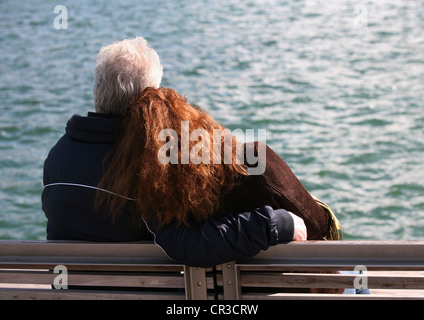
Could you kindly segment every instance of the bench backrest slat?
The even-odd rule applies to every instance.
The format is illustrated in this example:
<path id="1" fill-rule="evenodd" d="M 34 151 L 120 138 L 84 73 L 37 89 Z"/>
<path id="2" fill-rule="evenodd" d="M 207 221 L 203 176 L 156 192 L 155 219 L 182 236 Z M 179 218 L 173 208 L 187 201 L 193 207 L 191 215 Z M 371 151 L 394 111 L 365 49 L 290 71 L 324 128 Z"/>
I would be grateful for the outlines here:
<path id="1" fill-rule="evenodd" d="M 0 300 L 4 299 L 25 300 L 184 300 L 185 296 L 184 293 L 171 293 L 163 292 L 159 293 L 151 292 L 146 292 L 142 294 L 138 292 L 124 291 L 112 291 L 90 290 L 52 290 L 16 289 L 4 289 L 0 291 Z"/>
<path id="2" fill-rule="evenodd" d="M 256 256 L 245 261 L 238 261 L 238 266 L 253 270 L 255 266 L 260 268 L 265 265 L 275 266 L 289 269 L 293 267 L 300 269 L 311 267 L 315 268 L 320 266 L 324 269 L 352 270 L 353 267 L 360 265 L 365 265 L 370 269 L 393 269 L 412 270 L 416 269 L 421 270 L 424 268 L 424 241 L 404 241 L 402 242 L 384 241 L 308 241 L 306 242 L 291 242 L 284 245 L 279 245 L 271 247 L 267 250 L 261 252 Z"/>
<path id="3" fill-rule="evenodd" d="M 355 279 L 359 279 L 360 275 L 356 274 L 337 274 L 303 273 L 270 273 L 262 272 L 260 273 L 246 272 L 240 274 L 240 286 L 252 288 L 347 288 L 351 287 Z M 413 274 L 408 276 L 404 275 L 395 277 L 383 274 L 381 275 L 367 275 L 368 286 L 377 289 L 424 289 L 424 276 L 417 276 Z M 218 285 L 223 286 L 222 276 L 218 276 L 217 281 Z"/>

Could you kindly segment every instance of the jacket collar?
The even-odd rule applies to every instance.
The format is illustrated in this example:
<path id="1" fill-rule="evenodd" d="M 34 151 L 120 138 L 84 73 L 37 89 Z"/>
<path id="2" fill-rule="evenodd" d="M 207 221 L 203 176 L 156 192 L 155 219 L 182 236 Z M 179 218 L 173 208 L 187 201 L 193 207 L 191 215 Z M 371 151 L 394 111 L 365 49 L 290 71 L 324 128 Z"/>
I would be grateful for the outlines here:
<path id="1" fill-rule="evenodd" d="M 118 123 L 118 119 L 113 117 L 109 115 L 97 113 L 89 112 L 87 116 L 81 116 L 76 114 L 71 117 L 67 124 L 66 129 L 66 133 L 72 138 L 83 142 L 90 143 L 113 143 L 115 140 L 115 132 L 117 128 Z"/>

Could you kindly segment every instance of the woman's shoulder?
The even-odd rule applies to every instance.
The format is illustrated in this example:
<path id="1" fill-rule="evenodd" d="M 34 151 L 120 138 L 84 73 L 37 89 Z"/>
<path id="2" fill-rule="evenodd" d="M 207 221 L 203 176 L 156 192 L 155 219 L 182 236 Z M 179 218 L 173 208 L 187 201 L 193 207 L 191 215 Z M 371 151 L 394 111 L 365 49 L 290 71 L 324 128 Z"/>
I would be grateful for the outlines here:
<path id="1" fill-rule="evenodd" d="M 263 175 L 270 165 L 272 167 L 276 164 L 281 161 L 281 159 L 274 150 L 270 147 L 264 142 L 260 141 L 250 142 L 244 143 L 244 157 L 246 166 L 249 168 L 249 175 Z"/>

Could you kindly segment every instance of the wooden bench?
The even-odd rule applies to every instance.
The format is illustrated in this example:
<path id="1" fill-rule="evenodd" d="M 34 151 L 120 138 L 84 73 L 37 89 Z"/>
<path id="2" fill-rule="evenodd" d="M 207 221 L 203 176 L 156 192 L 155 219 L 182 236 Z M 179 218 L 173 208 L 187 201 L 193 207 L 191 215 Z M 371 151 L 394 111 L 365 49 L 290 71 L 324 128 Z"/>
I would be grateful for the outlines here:
<path id="1" fill-rule="evenodd" d="M 151 243 L 142 242 L 132 243 L 94 243 L 70 241 L 14 241 L 2 240 L 0 244 L 0 299 L 147 299 L 151 300 L 202 299 L 218 300 L 251 299 L 424 299 L 424 242 L 378 242 L 362 241 L 292 242 L 274 246 L 252 258 L 241 261 L 225 263 L 211 268 L 188 267 L 177 263 L 167 257 L 159 247 Z M 303 288 L 353 288 L 355 284 L 361 286 L 366 285 L 371 291 L 371 295 L 363 295 L 286 292 Z M 367 271 L 362 275 L 354 274 L 322 273 L 323 270 L 354 270 L 355 268 Z"/>

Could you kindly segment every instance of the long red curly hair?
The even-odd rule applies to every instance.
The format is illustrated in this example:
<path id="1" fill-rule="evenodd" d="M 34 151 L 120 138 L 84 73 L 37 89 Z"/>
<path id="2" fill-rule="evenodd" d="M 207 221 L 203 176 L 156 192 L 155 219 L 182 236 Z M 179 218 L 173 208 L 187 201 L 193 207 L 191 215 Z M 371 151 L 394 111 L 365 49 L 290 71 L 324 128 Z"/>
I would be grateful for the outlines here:
<path id="1" fill-rule="evenodd" d="M 220 148 L 214 148 L 214 129 L 224 132 L 225 128 L 199 107 L 191 106 L 186 99 L 170 88 L 146 88 L 140 95 L 132 99 L 126 116 L 121 119 L 114 147 L 104 161 L 105 172 L 98 186 L 116 194 L 98 192 L 97 203 L 107 204 L 113 218 L 127 210 L 140 222 L 143 214 L 155 214 L 160 226 L 176 221 L 188 225 L 192 223 L 200 223 L 212 216 L 219 206 L 221 197 L 235 186 L 241 176 L 248 175 L 245 165 L 237 160 L 237 139 L 231 135 L 231 161 L 228 161 L 228 155 L 224 153 L 224 141 L 228 141 L 228 134 L 219 137 Z M 191 161 L 187 164 L 182 164 L 182 121 L 188 121 L 189 135 L 196 129 L 204 129 L 209 135 L 199 137 L 199 141 L 189 141 L 189 150 L 197 150 L 199 156 L 203 156 L 205 146 L 209 149 L 210 161 L 197 163 Z M 159 156 L 168 140 L 159 139 L 163 129 L 173 129 L 178 134 L 178 163 L 162 163 Z M 213 159 L 220 152 L 219 164 Z M 126 198 L 132 199 L 130 207 Z M 209 137 L 210 141 L 202 140 Z"/>

